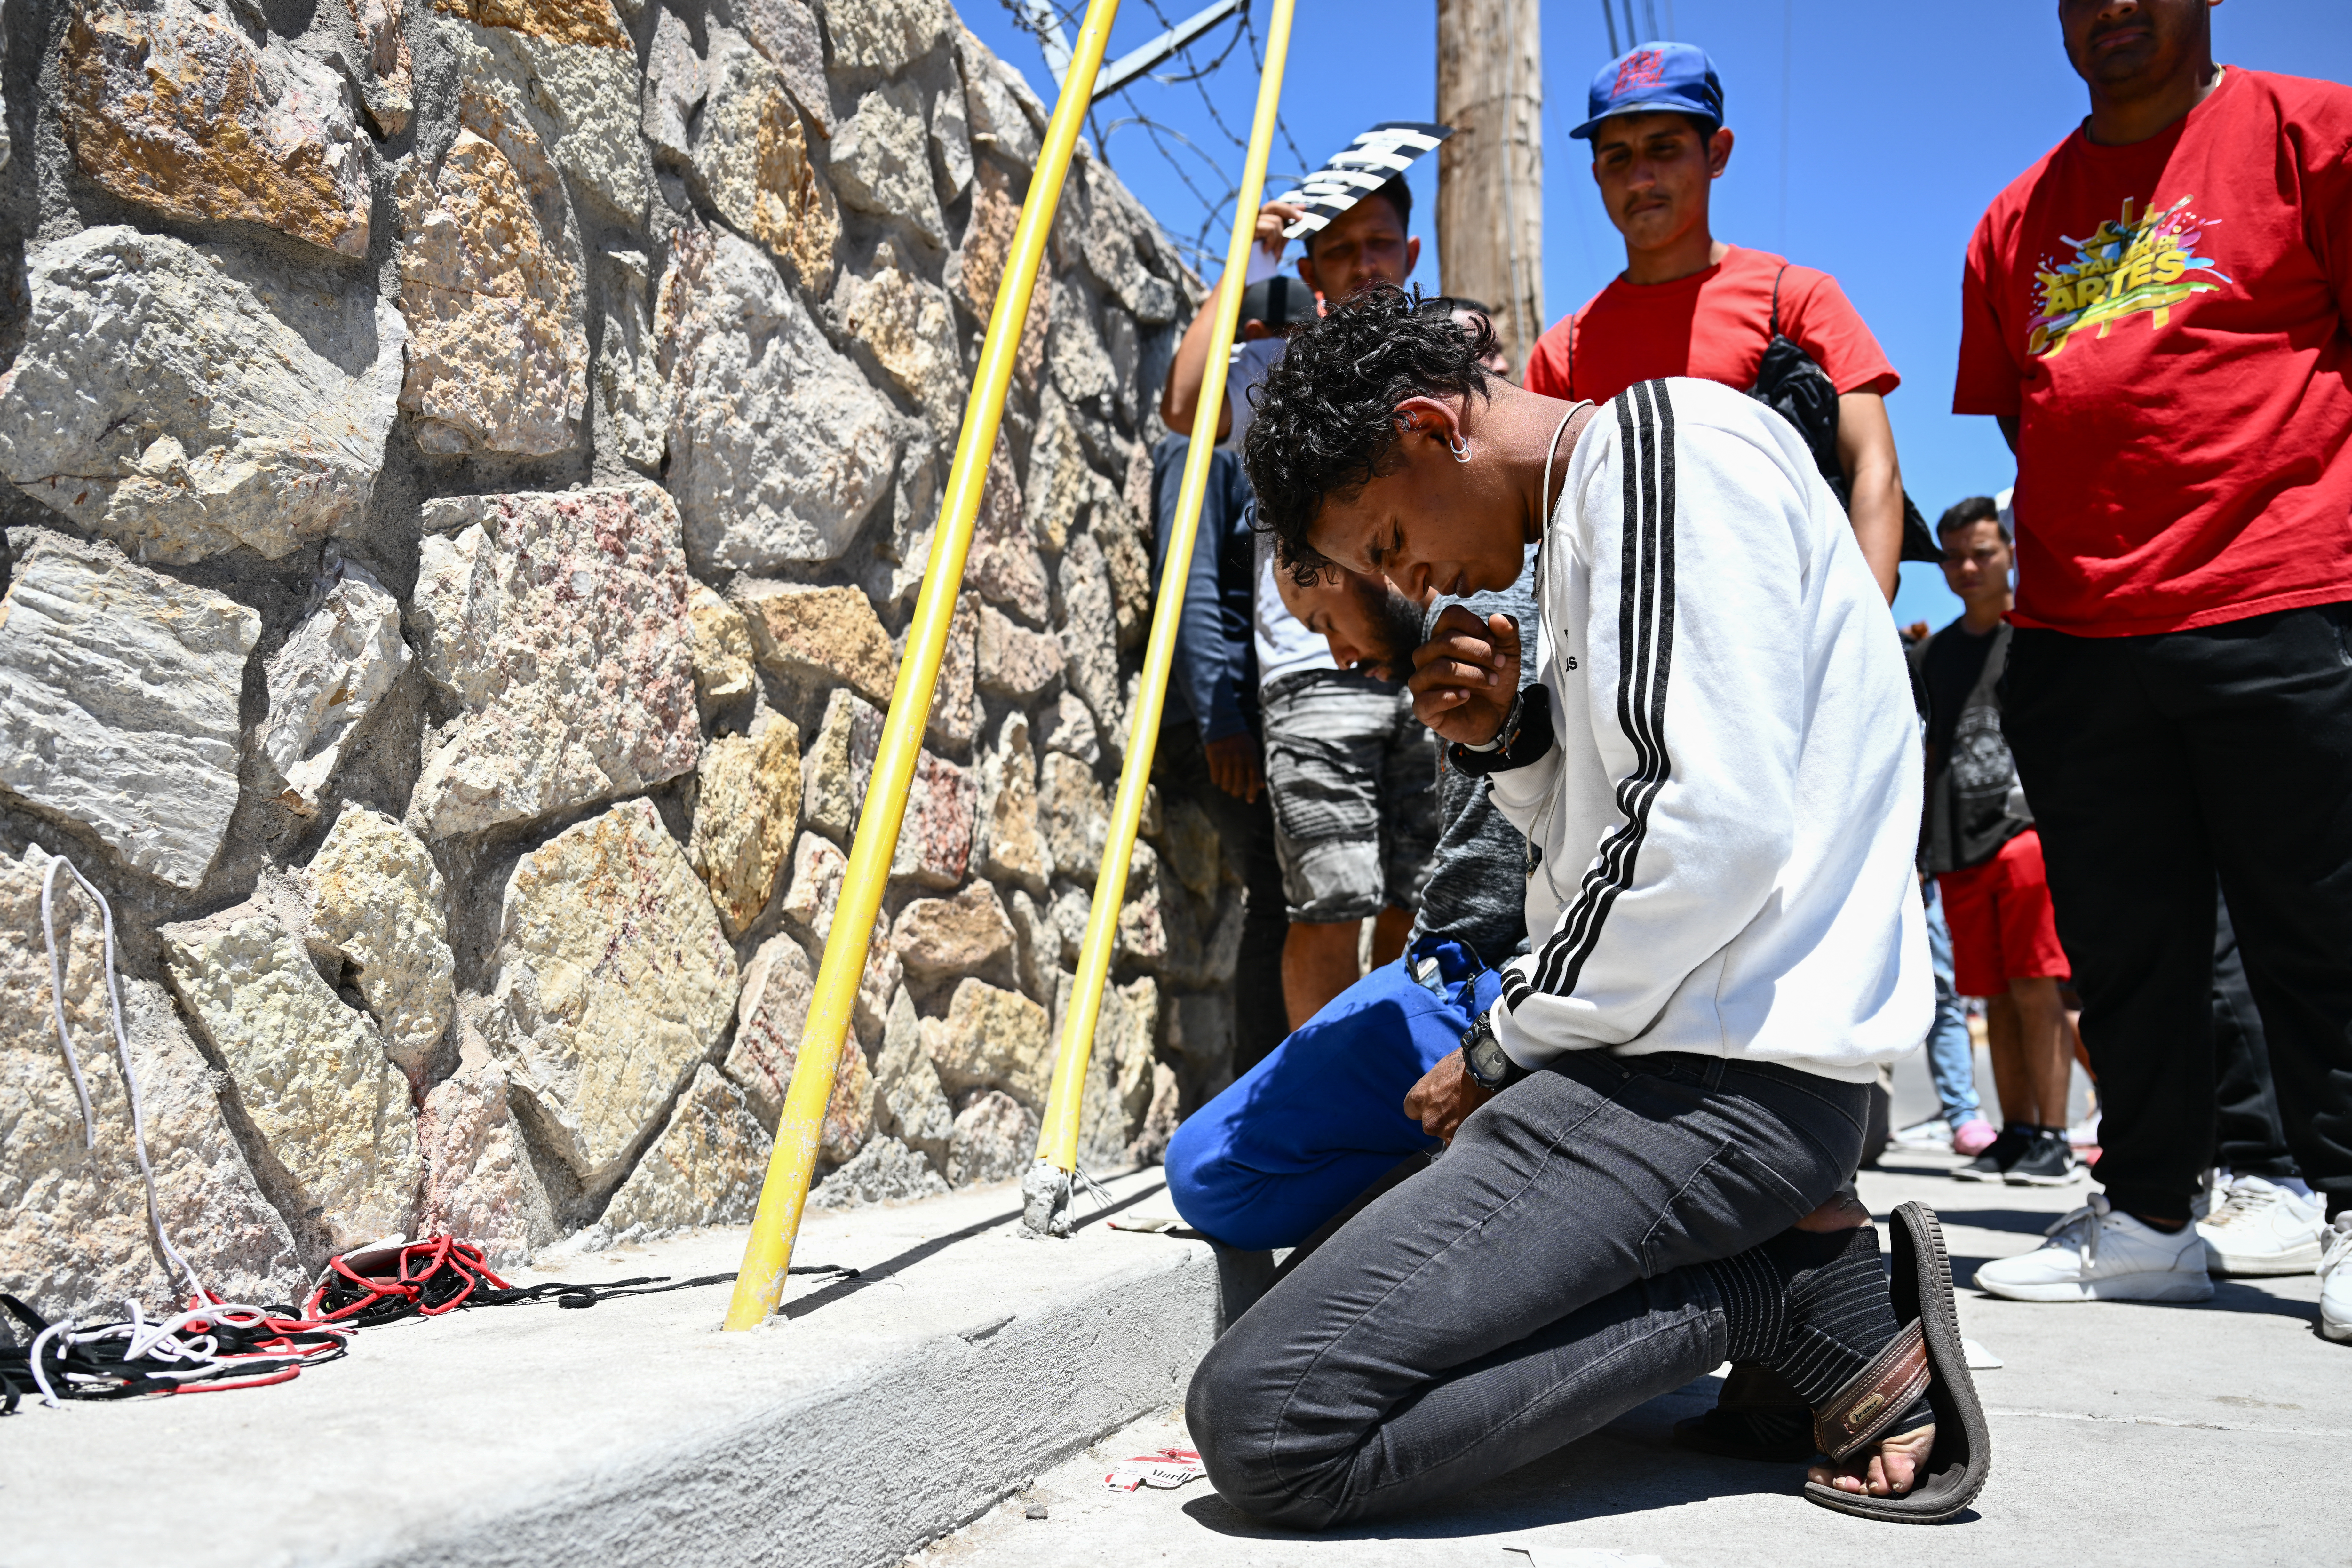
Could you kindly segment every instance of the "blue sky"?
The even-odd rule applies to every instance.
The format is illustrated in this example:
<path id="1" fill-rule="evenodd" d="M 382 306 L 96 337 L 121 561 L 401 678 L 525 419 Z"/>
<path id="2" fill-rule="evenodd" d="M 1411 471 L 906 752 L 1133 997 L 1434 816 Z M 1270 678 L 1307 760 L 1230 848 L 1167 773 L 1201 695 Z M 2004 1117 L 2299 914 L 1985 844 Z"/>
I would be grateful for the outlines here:
<path id="1" fill-rule="evenodd" d="M 1961 495 L 1998 490 L 2014 477 L 2011 458 L 1990 421 L 1948 414 L 1958 331 L 1959 258 L 1990 198 L 2080 121 L 2087 101 L 2060 47 L 2054 0 L 1975 0 L 1959 7 L 1842 0 L 1633 0 L 1643 34 L 1701 43 L 1717 63 L 1738 146 L 1712 204 L 1716 235 L 1833 272 L 1906 379 L 1889 403 L 1907 487 L 1929 518 Z M 1375 120 L 1434 115 L 1434 0 L 1299 0 L 1282 117 L 1307 161 L 1318 162 Z M 1599 0 L 1544 5 L 1547 321 L 1580 306 L 1623 265 L 1618 239 L 1594 195 L 1582 145 L 1566 135 L 1582 118 L 1586 85 L 1610 50 Z M 2215 12 L 2216 53 L 2223 62 L 2352 82 L 2352 8 L 2343 0 L 2234 0 Z M 1109 159 L 1165 226 L 1189 236 L 1201 223 L 1202 205 L 1139 129 L 1110 132 Z M 1132 93 L 1137 107 L 1217 156 L 1228 172 L 1216 181 L 1200 163 L 1187 165 L 1195 184 L 1220 195 L 1242 163 L 1192 85 L 1143 84 Z M 966 22 L 1052 102 L 1055 89 L 1033 40 L 1015 29 L 1002 0 L 959 0 Z M 1204 85 L 1225 125 L 1245 133 L 1256 84 L 1243 47 Z M 1906 565 L 1896 616 L 1941 624 L 1958 611 L 1934 566 Z M 1424 237 L 1421 283 L 1437 288 L 1433 161 L 1416 170 L 1414 230 Z M 1125 0 L 1112 37 L 1113 57 L 1161 28 L 1150 0 Z M 1206 0 L 1157 0 L 1167 17 L 1187 16 Z M 1205 61 L 1230 32 L 1220 27 L 1193 56 Z M 1097 117 L 1102 126 L 1131 110 L 1122 103 Z M 1294 162 L 1276 145 L 1277 175 Z"/>

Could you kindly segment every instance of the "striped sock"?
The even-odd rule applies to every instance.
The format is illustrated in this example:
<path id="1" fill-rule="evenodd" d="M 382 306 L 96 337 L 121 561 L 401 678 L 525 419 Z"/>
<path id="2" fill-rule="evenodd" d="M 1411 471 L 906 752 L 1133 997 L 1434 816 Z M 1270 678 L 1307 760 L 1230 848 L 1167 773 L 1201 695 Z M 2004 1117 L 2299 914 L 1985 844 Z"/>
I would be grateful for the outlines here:
<path id="1" fill-rule="evenodd" d="M 1730 1361 L 1760 1361 L 1779 1371 L 1810 1405 L 1818 1407 L 1852 1379 L 1895 1338 L 1898 1331 L 1874 1226 L 1843 1232 L 1814 1233 L 1791 1229 L 1747 1252 L 1704 1266 L 1724 1304 Z M 1897 1429 L 1919 1424 L 1906 1419 Z"/>

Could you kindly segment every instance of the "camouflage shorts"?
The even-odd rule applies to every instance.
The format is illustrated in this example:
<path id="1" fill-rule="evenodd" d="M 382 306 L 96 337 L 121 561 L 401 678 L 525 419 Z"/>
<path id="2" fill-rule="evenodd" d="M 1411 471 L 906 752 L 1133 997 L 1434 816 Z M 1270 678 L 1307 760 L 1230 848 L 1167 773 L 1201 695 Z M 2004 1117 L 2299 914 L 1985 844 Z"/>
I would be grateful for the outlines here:
<path id="1" fill-rule="evenodd" d="M 1290 920 L 1323 924 L 1361 919 L 1390 906 L 1416 910 L 1438 834 L 1435 737 L 1412 716 L 1410 695 L 1402 687 L 1345 671 L 1316 671 L 1283 678 L 1263 693 L 1265 769 Z"/>

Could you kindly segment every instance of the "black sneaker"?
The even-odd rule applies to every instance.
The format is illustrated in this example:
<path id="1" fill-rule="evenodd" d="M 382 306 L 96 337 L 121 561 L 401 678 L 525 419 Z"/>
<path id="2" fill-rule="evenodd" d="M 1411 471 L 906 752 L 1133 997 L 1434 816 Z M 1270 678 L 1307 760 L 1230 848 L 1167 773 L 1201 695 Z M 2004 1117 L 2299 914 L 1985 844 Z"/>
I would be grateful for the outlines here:
<path id="1" fill-rule="evenodd" d="M 1953 1171 L 1952 1175 L 1957 1179 L 1978 1182 L 2002 1182 L 2033 1145 L 2033 1135 L 2031 1130 L 2013 1124 L 2004 1126 L 1992 1143 L 1973 1160 Z"/>
<path id="2" fill-rule="evenodd" d="M 2004 1172 L 2003 1178 L 2008 1184 L 2047 1186 L 2063 1186 L 2084 1179 L 2084 1168 L 2075 1161 L 2069 1141 L 2063 1131 L 2045 1129 L 2034 1131 L 2021 1156 Z"/>

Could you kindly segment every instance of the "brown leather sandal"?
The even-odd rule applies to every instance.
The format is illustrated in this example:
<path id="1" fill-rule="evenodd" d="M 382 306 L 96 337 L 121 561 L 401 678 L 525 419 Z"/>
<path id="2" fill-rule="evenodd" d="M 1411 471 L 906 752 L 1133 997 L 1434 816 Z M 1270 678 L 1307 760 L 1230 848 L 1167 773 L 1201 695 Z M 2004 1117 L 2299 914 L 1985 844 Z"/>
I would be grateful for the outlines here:
<path id="1" fill-rule="evenodd" d="M 1822 1506 L 1864 1518 L 1921 1524 L 1947 1521 L 1963 1511 L 1982 1489 L 1990 1474 L 1990 1436 L 1966 1359 L 1955 1310 L 1950 1269 L 1939 1226 L 1931 1208 L 1915 1202 L 1899 1205 L 1891 1215 L 1892 1300 L 1902 1330 L 1885 1350 L 1815 1413 L 1815 1434 L 1822 1452 L 1841 1466 L 1884 1436 L 1924 1392 L 1933 1411 L 1937 1428 L 1933 1448 L 1908 1492 L 1885 1497 L 1849 1492 L 1808 1480 L 1804 1495 Z"/>

